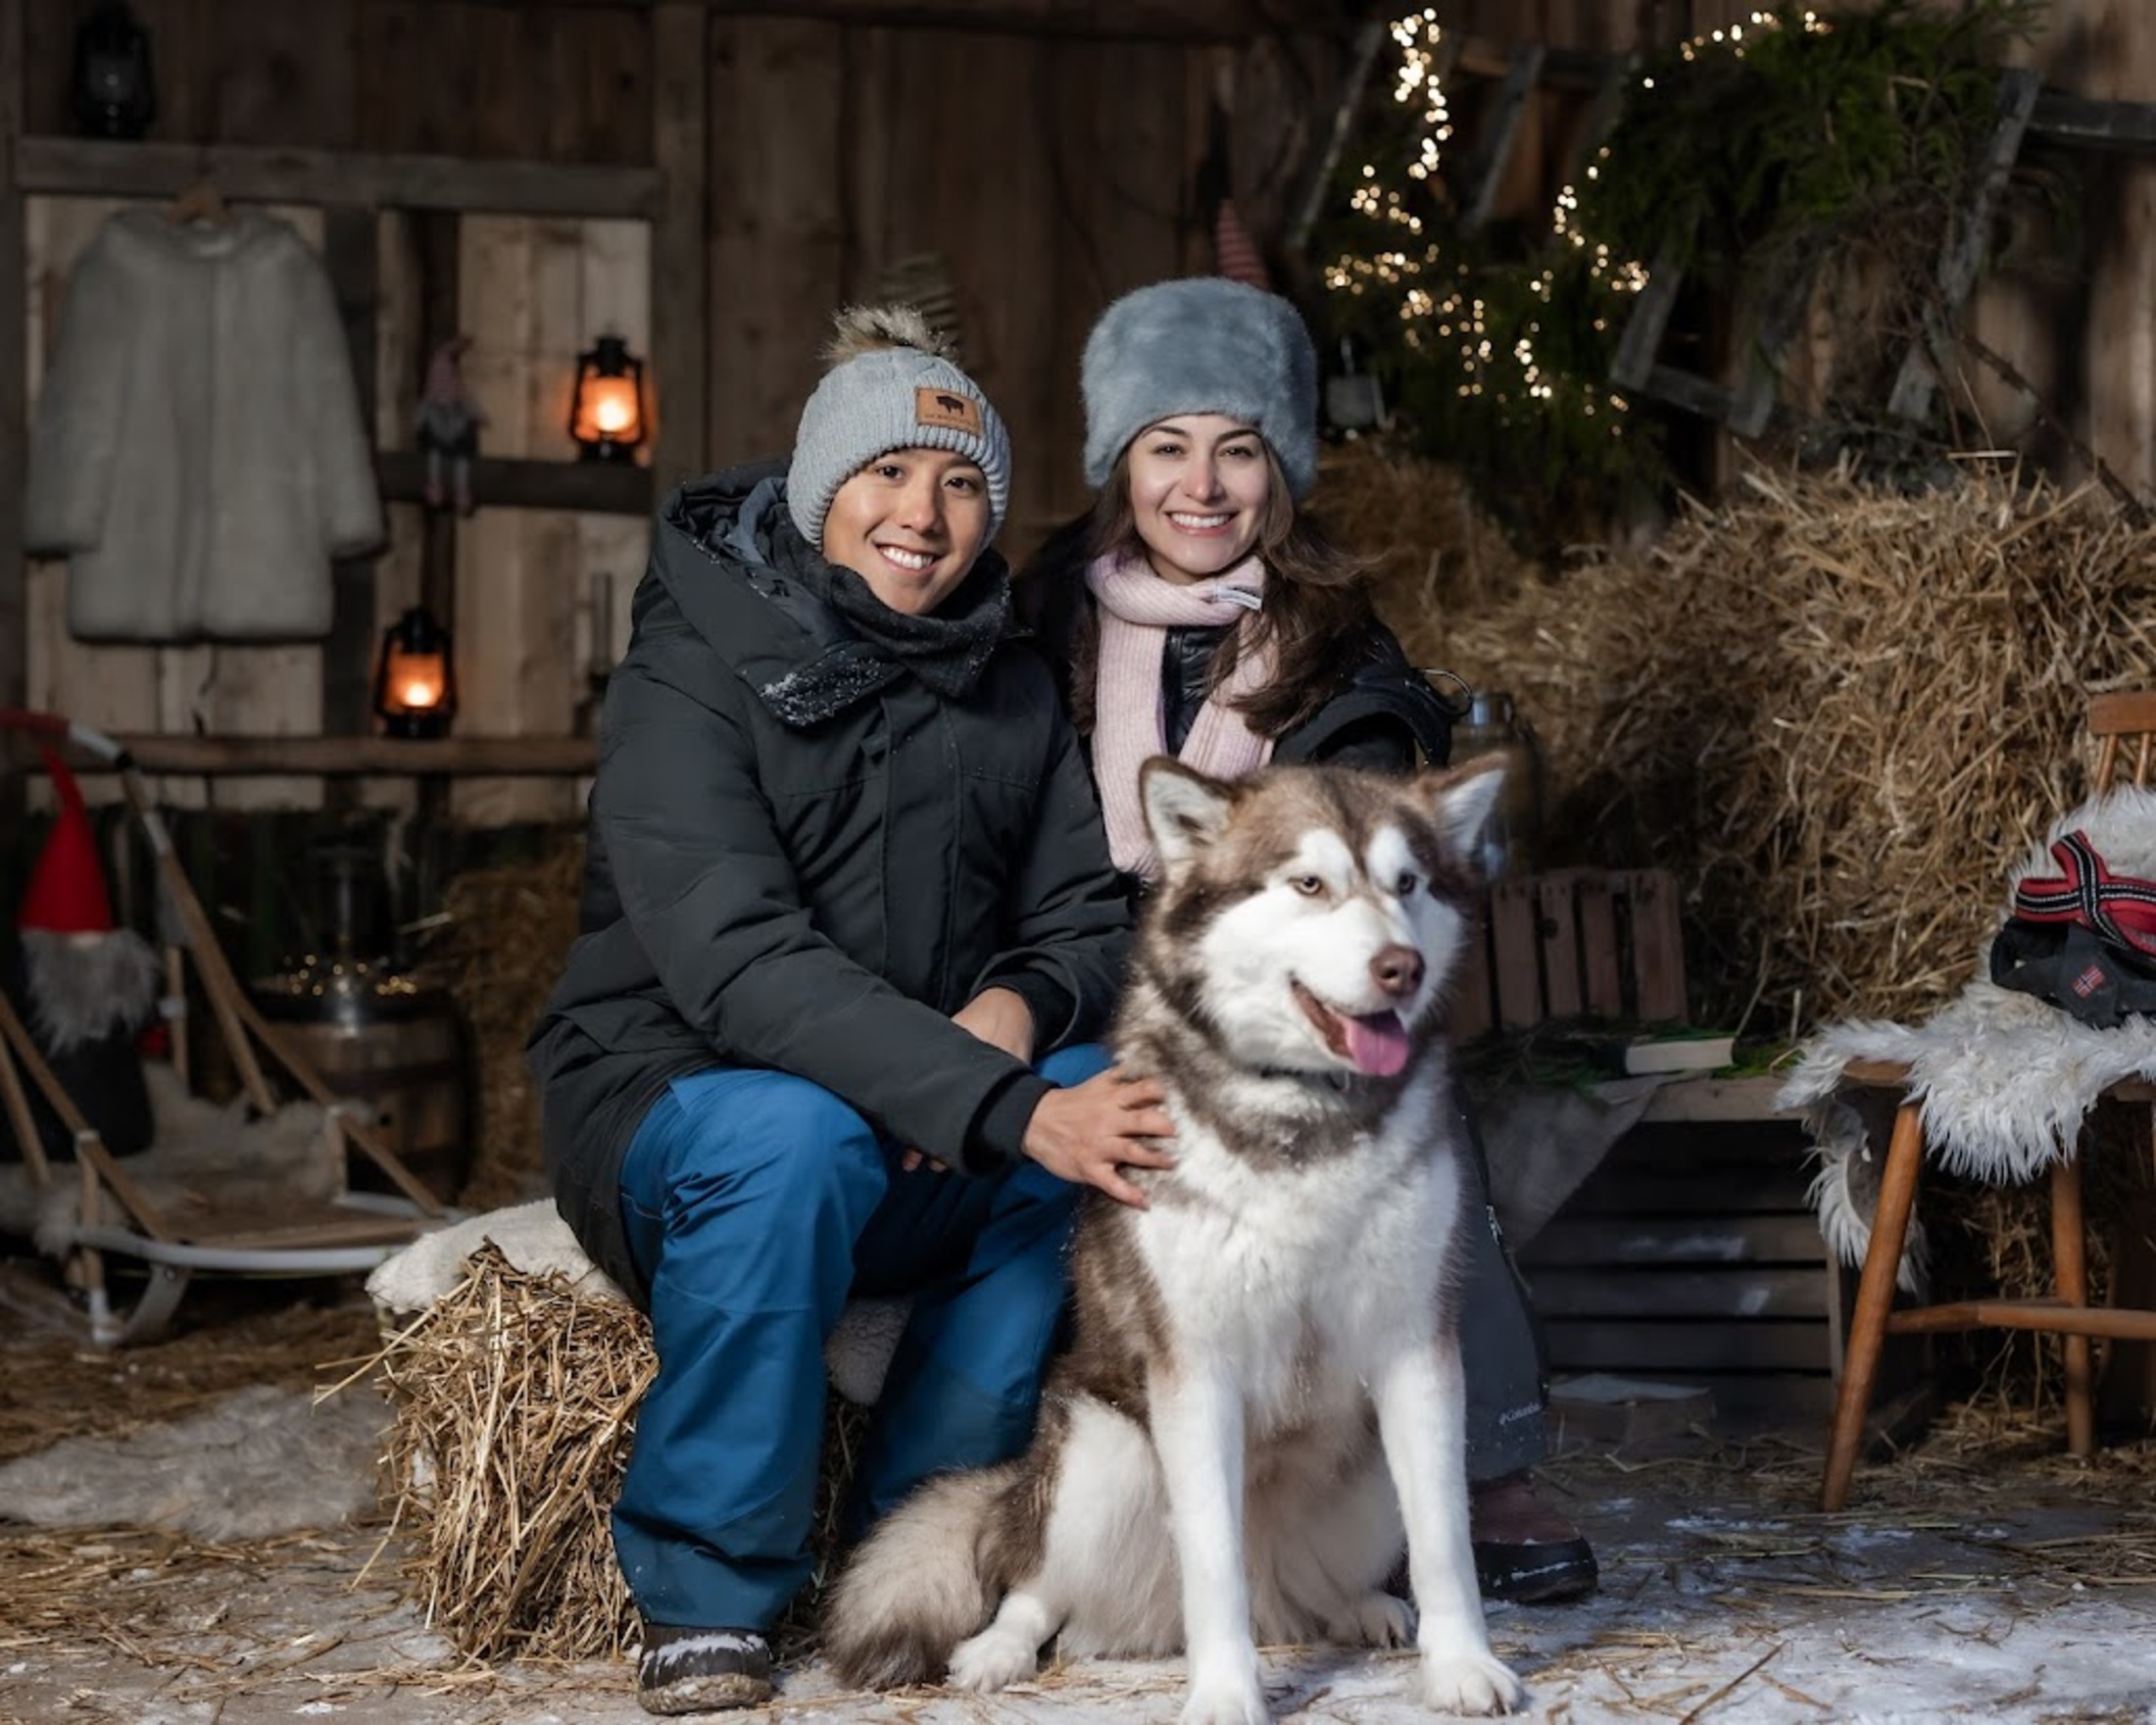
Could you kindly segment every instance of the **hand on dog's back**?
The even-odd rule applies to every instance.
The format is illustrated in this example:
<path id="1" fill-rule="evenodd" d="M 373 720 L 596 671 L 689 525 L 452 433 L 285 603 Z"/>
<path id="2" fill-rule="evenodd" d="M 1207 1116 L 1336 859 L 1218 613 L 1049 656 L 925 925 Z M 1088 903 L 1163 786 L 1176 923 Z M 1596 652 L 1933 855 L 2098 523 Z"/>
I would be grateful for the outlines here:
<path id="1" fill-rule="evenodd" d="M 1155 1079 L 1135 1076 L 1117 1065 L 1077 1086 L 1050 1091 L 1035 1109 L 1023 1140 L 1025 1154 L 1060 1180 L 1094 1186 L 1117 1201 L 1143 1209 L 1148 1198 L 1122 1171 L 1126 1167 L 1170 1168 L 1174 1158 L 1154 1141 L 1173 1137 L 1174 1123 L 1163 1108 L 1164 1093 Z"/>

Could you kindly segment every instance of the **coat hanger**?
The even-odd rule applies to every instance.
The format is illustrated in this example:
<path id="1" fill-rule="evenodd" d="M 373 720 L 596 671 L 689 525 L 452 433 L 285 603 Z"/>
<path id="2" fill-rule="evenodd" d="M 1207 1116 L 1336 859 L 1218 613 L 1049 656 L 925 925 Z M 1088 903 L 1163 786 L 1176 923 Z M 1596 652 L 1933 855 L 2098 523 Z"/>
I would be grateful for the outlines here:
<path id="1" fill-rule="evenodd" d="M 168 219 L 176 224 L 199 222 L 220 226 L 229 225 L 234 219 L 233 213 L 222 197 L 213 176 L 205 176 L 193 182 L 174 199 L 166 212 Z"/>

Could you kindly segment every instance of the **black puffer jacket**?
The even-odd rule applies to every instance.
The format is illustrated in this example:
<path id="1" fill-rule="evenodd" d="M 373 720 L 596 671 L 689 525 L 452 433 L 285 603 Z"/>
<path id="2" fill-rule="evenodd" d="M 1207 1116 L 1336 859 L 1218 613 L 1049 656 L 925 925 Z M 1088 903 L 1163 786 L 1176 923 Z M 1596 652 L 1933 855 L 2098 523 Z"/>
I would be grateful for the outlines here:
<path id="1" fill-rule="evenodd" d="M 638 1294 L 617 1212 L 619 1162 L 639 1121 L 669 1079 L 715 1064 L 765 1066 L 806 1076 L 850 1102 L 903 1143 L 976 1171 L 1013 1155 L 1045 1082 L 949 1018 L 991 982 L 1017 987 L 1037 1012 L 1040 1052 L 1101 1033 L 1127 947 L 1127 912 L 1105 850 L 1092 783 L 1045 662 L 1027 645 L 1006 638 L 964 699 L 947 700 L 892 662 L 771 564 L 772 536 L 786 531 L 781 468 L 741 468 L 682 488 L 662 506 L 628 654 L 610 683 L 594 790 L 580 936 L 530 1044 L 559 1207 L 598 1264 Z"/>
<path id="2" fill-rule="evenodd" d="M 1368 624 L 1364 651 L 1350 673 L 1317 713 L 1277 739 L 1272 760 L 1283 764 L 1324 763 L 1400 771 L 1423 760 L 1442 766 L 1448 759 L 1453 713 L 1411 663 L 1390 630 L 1374 620 Z M 1163 657 L 1164 743 L 1177 752 L 1190 734 L 1208 692 L 1213 663 L 1227 627 L 1188 626 L 1169 629 Z"/>
<path id="3" fill-rule="evenodd" d="M 1393 632 L 1372 618 L 1352 667 L 1317 713 L 1277 739 L 1272 759 L 1282 764 L 1326 763 L 1397 770 L 1425 762 L 1446 764 L 1455 713 L 1409 661 Z M 1045 544 L 1016 586 L 1017 607 L 1042 639 L 1066 686 L 1080 630 L 1090 627 L 1095 601 L 1085 585 L 1083 544 L 1088 524 L 1083 518 L 1060 529 Z M 1185 626 L 1168 629 L 1162 663 L 1164 741 L 1169 751 L 1180 750 L 1203 704 L 1225 626 Z"/>

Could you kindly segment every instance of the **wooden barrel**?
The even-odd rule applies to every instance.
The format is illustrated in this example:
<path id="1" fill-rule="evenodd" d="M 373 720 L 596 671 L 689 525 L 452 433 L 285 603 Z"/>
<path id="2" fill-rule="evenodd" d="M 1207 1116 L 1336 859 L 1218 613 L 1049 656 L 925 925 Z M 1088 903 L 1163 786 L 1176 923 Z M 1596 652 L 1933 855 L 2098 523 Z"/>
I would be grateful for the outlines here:
<path id="1" fill-rule="evenodd" d="M 263 989 L 256 998 L 333 1093 L 362 1102 L 390 1150 L 443 1202 L 455 1202 L 469 1172 L 472 1159 L 466 1035 L 452 998 L 441 990 L 417 990 L 382 1000 L 339 999 L 332 1012 L 311 1013 L 289 995 Z M 351 1158 L 351 1184 L 357 1190 L 389 1191 L 395 1187 L 362 1152 Z"/>

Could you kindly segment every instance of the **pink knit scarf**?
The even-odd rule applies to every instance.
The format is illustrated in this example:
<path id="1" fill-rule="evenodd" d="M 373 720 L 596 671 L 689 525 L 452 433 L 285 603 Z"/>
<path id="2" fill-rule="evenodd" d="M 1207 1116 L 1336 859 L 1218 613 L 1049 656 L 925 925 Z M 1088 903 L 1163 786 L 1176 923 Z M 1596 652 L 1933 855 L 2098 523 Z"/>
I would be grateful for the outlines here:
<path id="1" fill-rule="evenodd" d="M 1175 626 L 1238 624 L 1261 608 L 1264 583 L 1264 566 L 1254 557 L 1208 582 L 1186 586 L 1164 580 L 1142 560 L 1098 559 L 1088 569 L 1087 584 L 1099 602 L 1099 655 L 1092 760 L 1112 858 L 1117 867 L 1151 882 L 1158 877 L 1158 864 L 1147 832 L 1139 791 L 1140 766 L 1165 750 L 1162 666 L 1167 629 Z M 1184 764 L 1217 778 L 1237 779 L 1266 764 L 1274 740 L 1252 733 L 1231 702 L 1266 684 L 1273 671 L 1273 656 L 1265 649 L 1242 654 L 1229 680 L 1209 694 L 1177 757 Z"/>

